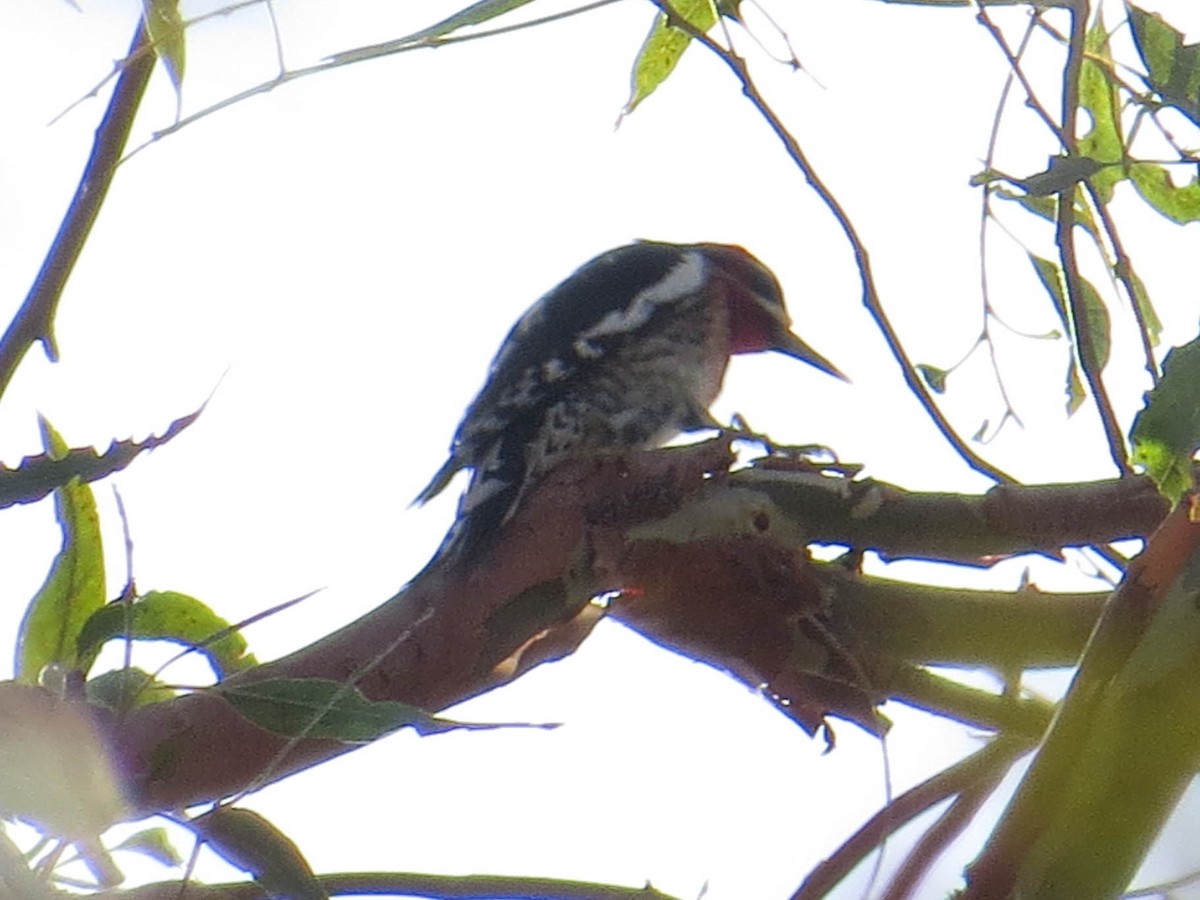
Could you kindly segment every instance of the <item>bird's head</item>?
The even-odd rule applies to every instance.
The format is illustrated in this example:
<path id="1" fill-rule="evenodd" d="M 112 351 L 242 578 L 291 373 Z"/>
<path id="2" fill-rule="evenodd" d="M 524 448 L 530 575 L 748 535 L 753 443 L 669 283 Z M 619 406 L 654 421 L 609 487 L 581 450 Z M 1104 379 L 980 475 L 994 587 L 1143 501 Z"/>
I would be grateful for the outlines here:
<path id="1" fill-rule="evenodd" d="M 779 352 L 805 362 L 826 373 L 843 380 L 848 380 L 840 370 L 791 331 L 791 320 L 784 302 L 782 289 L 773 272 L 741 246 L 705 243 L 694 246 L 711 266 L 711 276 L 719 281 L 725 290 L 728 304 L 731 353 Z"/>

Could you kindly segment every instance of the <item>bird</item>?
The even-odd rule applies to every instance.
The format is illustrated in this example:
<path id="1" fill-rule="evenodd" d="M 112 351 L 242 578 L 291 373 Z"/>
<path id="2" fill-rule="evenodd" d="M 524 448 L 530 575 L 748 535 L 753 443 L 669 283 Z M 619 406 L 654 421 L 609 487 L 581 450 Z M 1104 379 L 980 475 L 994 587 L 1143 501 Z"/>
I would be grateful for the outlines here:
<path id="1" fill-rule="evenodd" d="M 514 324 L 490 365 L 485 384 L 468 408 L 452 439 L 448 459 L 413 503 L 424 504 L 444 490 L 458 471 L 470 468 L 471 478 L 459 502 L 457 518 L 430 563 L 473 564 L 487 552 L 503 525 L 512 518 L 530 487 L 562 460 L 654 448 L 680 433 L 721 428 L 709 411 L 732 355 L 772 351 L 791 356 L 841 380 L 846 376 L 793 332 L 778 279 L 767 266 L 741 246 L 716 243 L 679 244 L 642 239 L 596 256 L 535 302 Z"/>

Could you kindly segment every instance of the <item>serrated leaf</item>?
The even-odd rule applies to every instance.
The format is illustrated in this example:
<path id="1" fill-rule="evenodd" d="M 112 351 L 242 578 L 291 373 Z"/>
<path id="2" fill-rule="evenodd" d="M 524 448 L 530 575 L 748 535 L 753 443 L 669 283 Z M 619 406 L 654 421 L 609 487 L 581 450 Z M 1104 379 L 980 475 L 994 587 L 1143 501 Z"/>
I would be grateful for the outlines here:
<path id="1" fill-rule="evenodd" d="M 247 643 L 228 621 L 214 613 L 212 609 L 194 597 L 175 591 L 150 591 L 128 604 L 114 602 L 95 612 L 78 636 L 78 658 L 90 666 L 104 643 L 112 638 L 127 636 L 142 640 L 165 640 L 196 648 L 207 657 L 218 679 L 258 664 L 256 659 L 247 652 Z"/>
<path id="2" fill-rule="evenodd" d="M 26 684 L 35 684 L 44 668 L 54 666 L 69 670 L 77 669 L 76 640 L 88 618 L 104 604 L 106 590 L 101 533 L 94 497 L 88 486 L 74 479 L 55 491 L 55 510 L 63 536 L 63 544 L 52 564 L 46 580 L 27 608 L 18 633 L 15 669 L 18 680 Z M 44 446 L 50 459 L 61 459 L 68 453 L 65 443 L 45 418 L 40 418 Z"/>
<path id="3" fill-rule="evenodd" d="M 1154 164 L 1140 162 L 1131 166 L 1131 175 L 1134 186 L 1140 196 L 1158 212 L 1177 224 L 1185 224 L 1200 220 L 1200 177 L 1194 177 L 1185 186 L 1176 186 L 1165 167 Z"/>
<path id="4" fill-rule="evenodd" d="M 1200 125 L 1200 44 L 1184 45 L 1183 33 L 1166 22 L 1160 14 L 1147 12 L 1128 2 L 1126 6 L 1136 47 L 1147 71 L 1147 81 L 1165 104 L 1175 107 L 1195 124 Z"/>
<path id="5" fill-rule="evenodd" d="M 177 93 L 181 90 L 186 60 L 185 25 L 183 18 L 178 8 L 178 0 L 143 0 L 143 12 L 146 31 L 157 55 L 162 62 Z"/>
<path id="6" fill-rule="evenodd" d="M 1079 104 L 1090 115 L 1092 127 L 1077 143 L 1078 154 L 1100 164 L 1120 164 L 1125 158 L 1124 143 L 1120 128 L 1120 98 L 1107 68 L 1096 61 L 1096 57 L 1111 61 L 1108 31 L 1099 12 L 1095 23 L 1086 36 L 1085 47 L 1089 55 L 1084 57 L 1080 68 L 1079 83 Z M 1114 185 L 1127 176 L 1120 165 L 1104 165 L 1091 177 L 1090 182 L 1106 203 L 1111 199 Z"/>
<path id="7" fill-rule="evenodd" d="M 117 713 L 124 713 L 129 710 L 170 700 L 177 696 L 176 690 L 161 682 L 148 672 L 135 666 L 106 672 L 88 680 L 85 687 L 87 699 L 92 705 L 109 709 Z"/>
<path id="8" fill-rule="evenodd" d="M 273 679 L 244 684 L 223 684 L 214 687 L 241 715 L 263 728 L 284 736 L 332 739 L 350 743 L 368 742 L 403 727 L 410 726 L 420 734 L 425 735 L 459 729 L 480 730 L 515 727 L 549 727 L 524 724 L 466 723 L 436 717 L 417 707 L 393 701 L 370 701 L 354 688 L 333 680 L 314 678 L 310 679 Z"/>
<path id="9" fill-rule="evenodd" d="M 1164 360 L 1163 377 L 1157 386 L 1146 394 L 1146 404 L 1135 418 L 1131 433 L 1133 462 L 1143 466 L 1162 494 L 1175 504 L 1192 485 L 1192 459 L 1200 443 L 1200 337 L 1185 345 L 1172 349 Z"/>
<path id="10" fill-rule="evenodd" d="M 83 482 L 94 481 L 123 469 L 141 453 L 165 444 L 193 423 L 203 411 L 202 407 L 195 412 L 172 422 L 161 436 L 152 435 L 143 441 L 125 440 L 112 442 L 106 451 L 99 453 L 92 447 L 64 449 L 57 456 L 48 452 L 35 456 L 25 457 L 15 470 L 0 466 L 0 508 L 39 500 L 76 478 Z"/>
<path id="11" fill-rule="evenodd" d="M 272 897 L 294 900 L 327 900 L 328 895 L 295 843 L 263 816 L 253 811 L 220 805 L 212 811 L 191 821 L 189 825 L 203 838 L 210 848 L 231 864 L 248 873 Z"/>
<path id="12" fill-rule="evenodd" d="M 937 394 L 943 394 L 946 390 L 946 382 L 949 372 L 946 370 L 926 364 L 917 364 L 915 367 L 931 390 Z"/>
<path id="13" fill-rule="evenodd" d="M 151 827 L 139 831 L 129 836 L 112 847 L 113 852 L 121 850 L 138 853 L 154 860 L 167 867 L 182 865 L 182 858 L 171 842 L 167 830 L 162 827 Z"/>
<path id="14" fill-rule="evenodd" d="M 635 60 L 631 77 L 631 94 L 622 112 L 623 116 L 629 114 L 670 76 L 690 44 L 692 36 L 670 24 L 667 15 L 659 13 Z M 705 33 L 717 22 L 718 12 L 712 0 L 677 0 L 671 4 L 675 13 L 701 33 Z"/>

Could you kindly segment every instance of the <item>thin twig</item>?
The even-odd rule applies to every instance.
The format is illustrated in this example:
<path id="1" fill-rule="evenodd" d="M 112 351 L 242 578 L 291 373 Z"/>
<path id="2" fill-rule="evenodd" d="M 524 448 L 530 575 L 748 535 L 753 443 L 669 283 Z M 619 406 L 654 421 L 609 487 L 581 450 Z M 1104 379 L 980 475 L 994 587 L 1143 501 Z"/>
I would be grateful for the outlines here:
<path id="1" fill-rule="evenodd" d="M 1157 385 L 1160 377 L 1144 312 L 1139 301 L 1135 283 L 1132 261 L 1126 251 L 1108 207 L 1090 179 L 1085 184 L 1105 232 L 1112 246 L 1114 261 L 1112 270 L 1125 289 L 1137 324 L 1142 346 L 1145 366 L 1151 377 L 1153 384 Z"/>
<path id="2" fill-rule="evenodd" d="M 1084 294 L 1083 280 L 1079 268 L 1074 235 L 1076 220 L 1074 199 L 1077 187 L 1073 183 L 1059 194 L 1056 227 L 1056 243 L 1059 249 L 1075 341 L 1075 349 L 1079 357 L 1080 365 L 1096 403 L 1112 459 L 1121 475 L 1133 474 L 1128 461 L 1123 435 L 1104 383 Z M 1078 151 L 1075 137 L 1079 108 L 1080 75 L 1085 56 L 1087 24 L 1090 13 L 1090 0 L 1077 0 L 1072 10 L 1071 31 L 1064 74 L 1062 108 L 1063 134 L 1069 144 L 1069 152 L 1073 155 Z"/>
<path id="3" fill-rule="evenodd" d="M 976 19 L 993 35 L 1009 62 L 1010 69 L 999 97 L 989 136 L 985 160 L 985 170 L 993 168 L 1000 127 L 1014 81 L 1018 79 L 1025 88 L 1027 98 L 1045 115 L 1019 65 L 1035 29 L 1034 17 L 1030 19 L 1016 51 L 1010 50 L 1003 36 L 987 15 L 986 10 L 980 7 Z M 996 313 L 991 302 L 987 266 L 987 246 L 988 222 L 992 220 L 991 203 L 993 190 L 990 183 L 983 186 L 979 238 L 979 265 L 981 292 L 983 306 L 981 342 L 986 343 L 988 356 L 1006 409 L 1006 416 L 1011 414 L 1018 425 L 1022 424 L 1010 399 L 998 361 L 990 324 L 993 319 L 1008 327 Z M 1056 125 L 1050 123 L 1052 130 L 1056 130 Z"/>
<path id="4" fill-rule="evenodd" d="M 1007 773 L 1007 767 L 998 766 L 981 773 L 973 782 L 963 789 L 941 816 L 922 836 L 897 871 L 880 900 L 903 900 L 916 895 L 915 890 L 934 863 L 965 830 L 984 803 L 995 791 L 999 783 Z"/>
<path id="5" fill-rule="evenodd" d="M 1064 150 L 1071 148 L 1063 130 L 1038 99 L 1037 95 L 1020 65 L 1020 58 L 1023 54 L 1038 19 L 1036 15 L 1032 17 L 1016 54 L 1011 50 L 1003 34 L 987 13 L 985 6 L 980 0 L 975 0 L 979 7 L 975 18 L 992 36 L 1009 64 L 1010 74 L 1019 80 L 1026 94 L 1026 104 L 1037 113 L 1047 127 L 1057 138 Z M 1005 93 L 1009 90 L 1006 83 Z"/>
<path id="6" fill-rule="evenodd" d="M 145 49 L 149 42 L 140 20 L 128 54 L 129 61 L 118 78 L 105 113 L 97 129 L 91 152 L 73 198 L 39 272 L 22 305 L 0 340 L 0 395 L 4 391 L 28 349 L 40 340 L 49 359 L 56 362 L 57 354 L 53 333 L 53 320 L 57 305 L 70 274 L 83 249 L 106 196 L 157 57 Z"/>
<path id="7" fill-rule="evenodd" d="M 763 97 L 751 77 L 744 59 L 733 51 L 722 46 L 678 14 L 667 0 L 651 0 L 667 17 L 672 26 L 683 31 L 711 52 L 727 66 L 738 80 L 744 94 L 775 133 L 810 186 L 830 211 L 844 234 L 855 256 L 863 291 L 863 303 L 874 320 L 901 369 L 905 382 L 945 439 L 972 468 L 997 482 L 1015 483 L 1016 479 L 974 452 L 953 428 L 933 400 L 882 307 L 872 272 L 867 249 L 850 220 L 847 212 L 818 174 L 797 141 Z"/>
<path id="8" fill-rule="evenodd" d="M 511 25 L 464 35 L 430 38 L 406 44 L 400 43 L 379 45 L 378 52 L 370 55 L 360 55 L 358 51 L 347 51 L 334 55 L 325 61 L 298 69 L 284 71 L 271 80 L 262 82 L 180 119 L 169 126 L 153 133 L 149 139 L 132 150 L 121 162 L 126 161 L 158 141 L 206 117 L 257 95 L 268 93 L 285 84 L 310 76 L 362 61 L 416 50 L 429 49 L 483 39 L 539 26 L 576 16 L 621 1 L 617 0 L 594 0 L 578 7 Z"/>
<path id="9" fill-rule="evenodd" d="M 316 879 L 328 896 L 397 896 L 430 898 L 434 900 L 584 900 L 678 900 L 675 896 L 661 892 L 648 883 L 640 888 L 592 882 L 505 875 L 480 875 L 452 876 L 405 872 L 345 872 L 316 875 Z M 108 891 L 92 895 L 99 900 L 175 900 L 180 897 L 190 900 L 264 900 L 270 895 L 259 883 L 247 882 L 208 885 L 198 884 L 186 885 L 186 893 L 181 893 L 179 884 L 172 882 Z"/>
<path id="10" fill-rule="evenodd" d="M 1029 746 L 1027 741 L 1004 736 L 995 738 L 975 753 L 938 773 L 899 796 L 877 813 L 827 859 L 814 868 L 790 900 L 818 900 L 827 896 L 830 891 L 856 868 L 882 841 L 918 816 L 942 801 L 966 791 L 973 785 L 990 782 L 996 775 L 1002 775 Z"/>

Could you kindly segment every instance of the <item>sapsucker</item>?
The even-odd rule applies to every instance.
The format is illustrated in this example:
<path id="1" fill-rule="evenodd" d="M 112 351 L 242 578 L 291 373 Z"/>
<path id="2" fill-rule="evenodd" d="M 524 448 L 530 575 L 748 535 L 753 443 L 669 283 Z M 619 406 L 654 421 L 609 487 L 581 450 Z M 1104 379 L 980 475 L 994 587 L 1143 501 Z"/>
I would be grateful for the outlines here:
<path id="1" fill-rule="evenodd" d="M 767 267 L 742 247 L 712 243 L 684 244 L 642 241 L 609 251 L 588 262 L 529 308 L 507 335 L 491 365 L 485 385 L 469 407 L 452 441 L 449 459 L 415 501 L 422 504 L 444 489 L 458 469 L 474 470 L 459 505 L 458 518 L 434 560 L 453 555 L 456 562 L 482 553 L 490 537 L 512 516 L 529 486 L 564 458 L 651 448 L 681 432 L 720 427 L 709 414 L 732 354 L 777 350 L 840 378 L 844 375 L 792 333 L 779 282 Z"/>

